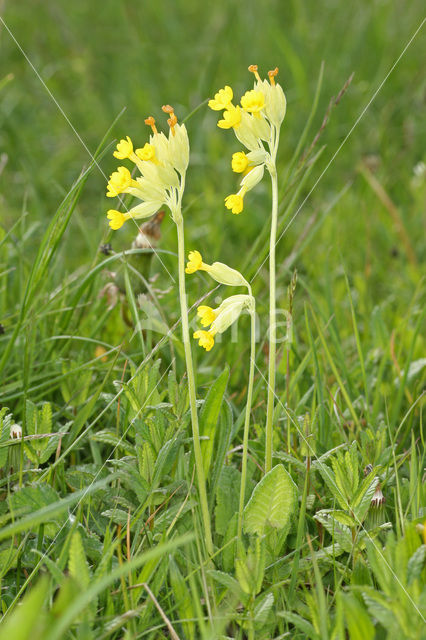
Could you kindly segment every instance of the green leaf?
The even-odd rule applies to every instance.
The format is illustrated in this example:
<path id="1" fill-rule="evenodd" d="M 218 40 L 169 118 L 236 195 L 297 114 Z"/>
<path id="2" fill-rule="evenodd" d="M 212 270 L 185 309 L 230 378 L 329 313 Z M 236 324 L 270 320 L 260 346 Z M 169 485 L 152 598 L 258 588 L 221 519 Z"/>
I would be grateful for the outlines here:
<path id="1" fill-rule="evenodd" d="M 279 464 L 266 474 L 262 480 L 257 484 L 249 501 L 244 511 L 244 532 L 260 535 L 264 534 L 266 526 L 271 526 L 278 529 L 282 529 L 288 525 L 292 516 L 296 512 L 297 498 L 297 488 L 291 477 L 285 470 L 283 465 Z"/>
<path id="2" fill-rule="evenodd" d="M 407 585 L 410 585 L 415 579 L 419 579 L 424 566 L 425 566 L 426 550 L 426 546 L 424 543 L 416 550 L 409 560 L 407 566 Z"/>
<path id="3" fill-rule="evenodd" d="M 216 427 L 218 420 L 221 407 L 229 376 L 229 368 L 227 367 L 219 376 L 210 388 L 203 405 L 200 415 L 200 435 L 208 440 L 203 440 L 201 444 L 205 474 L 206 478 L 208 478 L 214 447 L 216 431 Z"/>
<path id="4" fill-rule="evenodd" d="M 353 549 L 353 543 L 351 525 L 344 524 L 334 517 L 334 512 L 331 510 L 321 510 L 316 513 L 314 517 L 316 520 L 322 524 L 332 537 L 334 542 L 339 545 L 347 552 L 351 552 Z M 340 516 L 340 520 L 342 520 L 342 512 L 337 512 Z"/>
<path id="5" fill-rule="evenodd" d="M 225 535 L 228 526 L 231 519 L 238 509 L 239 497 L 239 491 L 241 479 L 241 474 L 234 466 L 223 467 L 219 480 L 216 496 L 215 521 L 217 534 Z"/>
<path id="6" fill-rule="evenodd" d="M 374 640 L 375 636 L 375 629 L 364 607 L 359 602 L 355 596 L 351 594 L 341 594 L 342 602 L 350 640 Z"/>
<path id="7" fill-rule="evenodd" d="M 256 605 L 254 609 L 254 621 L 256 626 L 263 626 L 267 623 L 270 618 L 271 611 L 274 603 L 274 597 L 272 593 L 269 593 L 260 600 Z"/>
<path id="8" fill-rule="evenodd" d="M 196 616 L 196 612 L 192 602 L 192 597 L 185 580 L 177 564 L 172 555 L 169 555 L 169 568 L 170 582 L 174 598 L 179 616 L 182 620 L 182 626 L 185 632 L 185 637 L 191 640 L 195 639 L 195 628 L 193 620 Z"/>
<path id="9" fill-rule="evenodd" d="M 379 478 L 376 476 L 371 477 L 367 476 L 362 482 L 357 492 L 352 501 L 351 508 L 357 519 L 358 523 L 363 521 L 366 516 L 371 504 L 371 501 L 374 495 L 377 486 L 379 482 Z"/>
<path id="10" fill-rule="evenodd" d="M 75 531 L 71 539 L 69 554 L 68 568 L 70 574 L 82 588 L 87 588 L 90 582 L 90 575 L 82 540 L 79 532 Z"/>
<path id="11" fill-rule="evenodd" d="M 0 632 L 0 640 L 41 640 L 45 639 L 46 627 L 45 623 L 46 617 L 43 611 L 43 604 L 47 596 L 49 585 L 49 581 L 47 577 L 43 577 L 36 586 L 29 591 L 17 608 L 2 622 Z"/>
<path id="12" fill-rule="evenodd" d="M 10 439 L 10 428 L 12 424 L 12 415 L 8 413 L 8 407 L 3 407 L 0 411 L 0 444 L 5 442 Z M 0 468 L 6 465 L 8 454 L 8 447 L 4 446 L 5 447 L 0 448 Z"/>
<path id="13" fill-rule="evenodd" d="M 287 620 L 297 628 L 301 630 L 305 635 L 305 636 L 311 640 L 320 640 L 320 636 L 315 630 L 314 626 L 309 622 L 299 615 L 297 614 L 285 611 L 283 611 L 278 613 L 278 615 L 283 617 Z"/>

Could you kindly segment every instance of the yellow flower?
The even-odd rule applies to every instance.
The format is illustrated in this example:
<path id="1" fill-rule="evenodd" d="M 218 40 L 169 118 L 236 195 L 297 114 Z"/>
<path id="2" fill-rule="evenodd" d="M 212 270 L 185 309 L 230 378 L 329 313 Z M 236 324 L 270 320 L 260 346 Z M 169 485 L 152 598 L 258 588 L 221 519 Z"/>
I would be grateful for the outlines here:
<path id="1" fill-rule="evenodd" d="M 244 152 L 237 152 L 232 155 L 232 170 L 237 173 L 243 173 L 247 169 L 249 164 L 249 160 L 247 156 Z"/>
<path id="2" fill-rule="evenodd" d="M 202 330 L 197 330 L 199 331 L 194 332 L 193 337 L 199 340 L 199 346 L 204 347 L 207 352 L 211 350 L 214 345 L 214 332 Z"/>
<path id="3" fill-rule="evenodd" d="M 223 119 L 218 121 L 218 128 L 228 129 L 234 127 L 238 127 L 241 121 L 241 111 L 239 106 L 235 106 L 230 104 L 224 112 Z"/>
<path id="4" fill-rule="evenodd" d="M 213 110 L 217 111 L 228 108 L 228 105 L 232 102 L 233 96 L 233 92 L 231 87 L 225 85 L 225 88 L 220 90 L 216 93 L 214 99 L 209 100 L 208 106 Z"/>
<path id="5" fill-rule="evenodd" d="M 107 186 L 108 191 L 107 193 L 107 197 L 115 197 L 119 194 L 124 192 L 126 189 L 132 185 L 132 178 L 129 170 L 125 167 L 120 166 L 116 171 L 111 174 L 110 179 Z"/>
<path id="6" fill-rule="evenodd" d="M 201 269 L 203 265 L 201 253 L 197 251 L 191 251 L 188 255 L 188 262 L 185 271 L 188 274 L 192 274 Z"/>
<path id="7" fill-rule="evenodd" d="M 201 320 L 202 326 L 206 327 L 210 325 L 216 318 L 217 314 L 214 309 L 208 306 L 202 305 L 197 308 L 197 314 Z"/>
<path id="8" fill-rule="evenodd" d="M 127 219 L 126 215 L 116 210 L 109 210 L 107 214 L 107 218 L 110 220 L 109 225 L 113 230 L 117 230 L 121 228 L 124 223 Z"/>
<path id="9" fill-rule="evenodd" d="M 140 148 L 136 149 L 135 154 L 136 152 L 137 157 L 144 161 L 154 161 L 156 160 L 155 155 L 155 148 L 152 144 L 146 143 L 143 148 Z"/>
<path id="10" fill-rule="evenodd" d="M 243 110 L 254 114 L 258 114 L 265 106 L 265 96 L 261 91 L 251 90 L 247 91 L 241 99 L 241 103 Z"/>
<path id="11" fill-rule="evenodd" d="M 126 136 L 126 140 L 122 138 L 117 145 L 117 150 L 113 152 L 114 157 L 121 160 L 129 158 L 133 152 L 133 145 L 131 140 L 129 136 Z"/>
<path id="12" fill-rule="evenodd" d="M 240 214 L 243 210 L 243 195 L 237 194 L 231 194 L 225 198 L 225 205 L 227 209 L 231 210 L 233 214 Z"/>

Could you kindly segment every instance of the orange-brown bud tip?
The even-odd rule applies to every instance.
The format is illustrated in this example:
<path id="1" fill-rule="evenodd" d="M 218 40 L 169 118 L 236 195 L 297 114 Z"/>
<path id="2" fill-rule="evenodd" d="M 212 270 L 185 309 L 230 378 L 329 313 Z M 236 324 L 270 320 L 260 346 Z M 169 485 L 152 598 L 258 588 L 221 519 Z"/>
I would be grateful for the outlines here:
<path id="1" fill-rule="evenodd" d="M 154 117 L 150 116 L 149 117 L 144 120 L 146 121 L 144 121 L 146 125 L 151 126 L 153 132 L 157 134 L 157 130 L 155 125 L 155 121 Z"/>
<path id="2" fill-rule="evenodd" d="M 274 85 L 275 83 L 275 77 L 278 73 L 279 70 L 277 66 L 275 69 L 268 71 L 268 75 L 271 85 Z"/>
<path id="3" fill-rule="evenodd" d="M 170 114 L 173 114 L 174 112 L 174 110 L 172 106 L 168 105 L 163 105 L 162 108 L 163 112 Z"/>
<path id="4" fill-rule="evenodd" d="M 258 65 L 250 65 L 248 68 L 248 70 L 254 74 L 257 81 L 258 80 L 260 83 L 260 77 L 258 73 Z"/>
<path id="5" fill-rule="evenodd" d="M 168 124 L 171 129 L 172 133 L 175 134 L 174 127 L 177 123 L 177 118 L 174 113 L 172 113 L 170 118 L 167 120 Z"/>

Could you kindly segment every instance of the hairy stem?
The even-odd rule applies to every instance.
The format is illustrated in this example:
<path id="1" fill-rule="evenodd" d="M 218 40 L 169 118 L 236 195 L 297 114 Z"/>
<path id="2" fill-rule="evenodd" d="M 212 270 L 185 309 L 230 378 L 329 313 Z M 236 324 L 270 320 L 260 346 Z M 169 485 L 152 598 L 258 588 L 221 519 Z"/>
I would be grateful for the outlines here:
<path id="1" fill-rule="evenodd" d="M 206 547 L 209 555 L 213 555 L 213 546 L 210 520 L 203 463 L 200 440 L 197 409 L 196 404 L 196 394 L 194 373 L 192 356 L 189 333 L 188 313 L 185 283 L 185 260 L 184 237 L 183 220 L 179 210 L 179 214 L 175 219 L 177 227 L 178 247 L 178 265 L 179 287 L 180 306 L 181 310 L 182 332 L 187 372 L 191 418 L 195 461 L 201 509 L 205 532 Z"/>
<path id="2" fill-rule="evenodd" d="M 271 470 L 272 464 L 273 434 L 273 424 L 275 381 L 276 355 L 276 278 L 275 251 L 278 216 L 278 183 L 275 162 L 270 169 L 272 188 L 272 213 L 270 239 L 269 266 L 270 286 L 269 325 L 269 359 L 268 382 L 267 405 L 266 432 L 265 455 L 265 473 Z"/>
<path id="3" fill-rule="evenodd" d="M 255 310 L 254 308 L 250 311 L 251 317 L 251 339 L 250 358 L 249 377 L 247 395 L 244 430 L 243 443 L 242 468 L 240 494 L 238 518 L 238 527 L 237 534 L 240 539 L 242 532 L 242 522 L 246 485 L 248 446 L 248 442 L 250 419 L 252 401 L 254 376 L 255 356 L 255 335 L 256 323 Z"/>

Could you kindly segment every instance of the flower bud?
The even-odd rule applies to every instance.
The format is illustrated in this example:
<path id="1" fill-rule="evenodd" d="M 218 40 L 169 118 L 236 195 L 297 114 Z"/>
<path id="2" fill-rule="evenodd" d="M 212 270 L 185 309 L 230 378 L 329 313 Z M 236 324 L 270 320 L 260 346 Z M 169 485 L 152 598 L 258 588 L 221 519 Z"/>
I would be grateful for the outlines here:
<path id="1" fill-rule="evenodd" d="M 213 279 L 222 284 L 229 286 L 244 286 L 249 287 L 248 283 L 242 275 L 241 273 L 236 270 L 231 268 L 225 264 L 220 262 L 215 262 L 211 265 L 206 265 L 205 269 Z"/>
<path id="2" fill-rule="evenodd" d="M 252 189 L 262 180 L 264 173 L 264 165 L 262 164 L 251 169 L 242 180 L 240 184 L 246 188 L 246 192 Z"/>
<path id="3" fill-rule="evenodd" d="M 10 428 L 10 438 L 13 439 L 21 439 L 22 437 L 22 428 L 17 424 L 13 424 Z"/>
<path id="4" fill-rule="evenodd" d="M 189 162 L 189 141 L 187 131 L 185 125 L 176 124 L 172 130 L 170 130 L 169 139 L 169 149 L 170 157 L 174 166 L 180 174 L 184 174 L 186 172 Z"/>
<path id="5" fill-rule="evenodd" d="M 218 315 L 211 325 L 210 331 L 217 333 L 222 333 L 232 325 L 237 320 L 241 313 L 246 308 L 253 308 L 254 300 L 253 296 L 249 295 L 238 295 L 236 296 L 232 296 L 224 301 L 218 310 Z"/>

